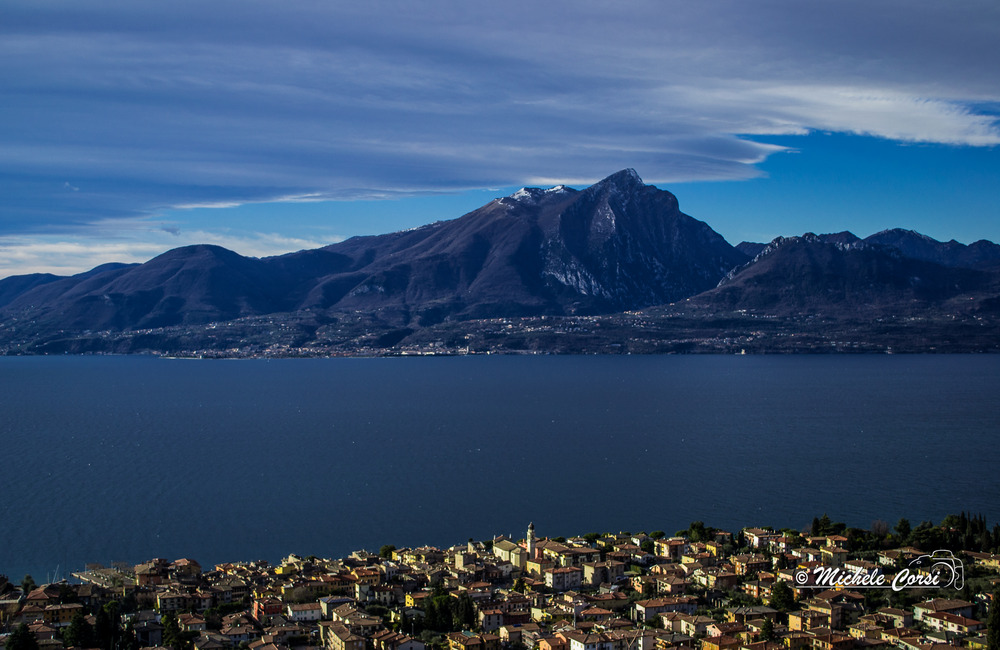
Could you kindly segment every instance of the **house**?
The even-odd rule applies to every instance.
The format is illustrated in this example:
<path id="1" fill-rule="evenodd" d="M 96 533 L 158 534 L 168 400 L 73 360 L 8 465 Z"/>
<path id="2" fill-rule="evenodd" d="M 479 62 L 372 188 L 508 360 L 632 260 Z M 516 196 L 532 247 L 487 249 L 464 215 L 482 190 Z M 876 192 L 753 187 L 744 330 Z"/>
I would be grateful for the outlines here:
<path id="1" fill-rule="evenodd" d="M 364 638 L 352 632 L 344 625 L 336 623 L 324 622 L 320 627 L 320 635 L 323 642 L 324 646 L 333 650 L 366 650 L 366 642 Z"/>
<path id="2" fill-rule="evenodd" d="M 188 608 L 187 596 L 181 593 L 170 591 L 157 593 L 156 598 L 156 609 L 162 613 L 179 611 Z"/>
<path id="3" fill-rule="evenodd" d="M 739 581 L 739 576 L 738 574 L 720 567 L 704 567 L 696 570 L 691 574 L 691 579 L 694 583 L 705 587 L 709 589 L 727 590 L 736 587 Z"/>
<path id="4" fill-rule="evenodd" d="M 188 558 L 182 558 L 170 564 L 168 574 L 173 576 L 178 581 L 196 580 L 202 573 L 201 565 L 196 561 Z"/>
<path id="5" fill-rule="evenodd" d="M 674 561 L 679 561 L 682 555 L 686 552 L 688 544 L 687 539 L 676 537 L 658 540 L 654 542 L 654 548 L 657 556 L 669 558 Z"/>
<path id="6" fill-rule="evenodd" d="M 499 609 L 485 609 L 478 612 L 478 619 L 480 628 L 485 632 L 493 632 L 499 629 L 504 623 L 504 612 Z"/>
<path id="7" fill-rule="evenodd" d="M 499 650 L 499 645 L 500 637 L 489 633 L 477 634 L 467 631 L 450 633 L 447 636 L 449 650 Z"/>
<path id="8" fill-rule="evenodd" d="M 832 632 L 823 633 L 814 635 L 811 641 L 812 650 L 853 650 L 854 646 L 854 640 L 849 634 L 830 631 Z"/>
<path id="9" fill-rule="evenodd" d="M 613 650 L 613 641 L 608 635 L 604 634 L 590 633 L 576 630 L 560 633 L 568 642 L 568 650 Z"/>
<path id="10" fill-rule="evenodd" d="M 406 635 L 388 630 L 384 630 L 375 634 L 371 638 L 371 644 L 375 650 L 425 650 L 425 644 Z"/>
<path id="11" fill-rule="evenodd" d="M 519 545 L 508 540 L 503 540 L 495 541 L 493 547 L 493 554 L 502 561 L 510 563 L 518 569 L 524 569 L 527 559 L 527 553 L 525 549 Z"/>
<path id="12" fill-rule="evenodd" d="M 742 535 L 747 542 L 752 548 L 757 549 L 766 548 L 772 539 L 776 539 L 782 536 L 770 529 L 762 528 L 748 528 L 742 530 Z"/>
<path id="13" fill-rule="evenodd" d="M 744 607 L 729 608 L 726 612 L 726 620 L 730 622 L 745 623 L 750 620 L 763 619 L 774 621 L 777 619 L 778 611 L 768 606 L 742 606 Z"/>
<path id="14" fill-rule="evenodd" d="M 582 584 L 583 570 L 575 566 L 564 566 L 556 568 L 549 568 L 544 571 L 544 578 L 546 586 L 557 591 L 564 591 L 572 589 L 578 589 Z"/>
<path id="15" fill-rule="evenodd" d="M 84 608 L 82 604 L 78 603 L 66 603 L 49 605 L 44 608 L 44 619 L 47 624 L 53 627 L 58 628 L 68 627 L 71 623 L 74 616 L 78 613 L 84 613 Z"/>
<path id="16" fill-rule="evenodd" d="M 258 635 L 257 629 L 250 625 L 229 625 L 223 627 L 219 632 L 228 639 L 231 645 L 238 645 L 245 642 L 248 643 Z"/>
<path id="17" fill-rule="evenodd" d="M 253 601 L 252 605 L 251 614 L 256 621 L 260 624 L 270 621 L 271 617 L 281 613 L 283 606 L 282 601 L 276 598 L 258 598 Z"/>
<path id="18" fill-rule="evenodd" d="M 661 598 L 635 601 L 634 606 L 634 620 L 644 622 L 654 619 L 657 615 L 667 612 L 679 612 L 691 615 L 697 610 L 697 599 L 693 597 L 677 596 L 678 597 Z"/>
<path id="19" fill-rule="evenodd" d="M 624 579 L 624 575 L 626 566 L 623 562 L 609 560 L 604 562 L 587 562 L 582 565 L 583 574 L 582 579 L 583 583 L 588 585 L 595 586 L 605 583 L 612 584 Z"/>
<path id="20" fill-rule="evenodd" d="M 319 621 L 322 617 L 322 610 L 319 602 L 312 603 L 290 604 L 286 605 L 286 614 L 289 621 L 296 623 L 306 623 Z"/>
<path id="21" fill-rule="evenodd" d="M 966 617 L 945 612 L 932 612 L 924 615 L 922 620 L 931 630 L 954 633 L 965 636 L 985 628 L 982 622 Z"/>
<path id="22" fill-rule="evenodd" d="M 963 600 L 937 598 L 918 604 L 913 607 L 914 621 L 923 621 L 926 615 L 932 613 L 946 613 L 967 618 L 971 618 L 974 608 L 974 604 Z"/>
<path id="23" fill-rule="evenodd" d="M 686 615 L 680 619 L 680 633 L 693 637 L 706 634 L 708 626 L 716 622 L 711 617 L 696 615 Z"/>
<path id="24" fill-rule="evenodd" d="M 178 623 L 182 631 L 203 631 L 207 629 L 207 623 L 205 618 L 196 614 L 185 613 L 179 615 L 177 618 Z"/>
<path id="25" fill-rule="evenodd" d="M 768 557 L 762 554 L 741 554 L 730 557 L 730 561 L 736 574 L 742 576 L 757 573 L 761 571 L 765 571 L 771 568 L 771 563 Z"/>
<path id="26" fill-rule="evenodd" d="M 800 610 L 788 613 L 788 626 L 790 631 L 800 631 L 804 632 L 815 628 L 826 627 L 830 626 L 829 616 L 820 612 L 811 610 Z"/>
<path id="27" fill-rule="evenodd" d="M 913 621 L 913 616 L 911 611 L 894 608 L 885 607 L 877 610 L 876 614 L 881 615 L 892 621 L 892 626 L 898 628 L 912 627 Z"/>
<path id="28" fill-rule="evenodd" d="M 142 620 L 134 624 L 133 629 L 138 643 L 140 647 L 155 647 L 162 646 L 162 640 L 163 626 L 154 620 Z"/>
<path id="29" fill-rule="evenodd" d="M 825 546 L 820 549 L 821 557 L 821 561 L 827 566 L 836 568 L 843 567 L 848 557 L 848 551 L 843 548 L 835 546 Z"/>
<path id="30" fill-rule="evenodd" d="M 736 650 L 741 647 L 741 642 L 737 638 L 729 636 L 716 636 L 703 639 L 701 646 L 702 650 Z"/>

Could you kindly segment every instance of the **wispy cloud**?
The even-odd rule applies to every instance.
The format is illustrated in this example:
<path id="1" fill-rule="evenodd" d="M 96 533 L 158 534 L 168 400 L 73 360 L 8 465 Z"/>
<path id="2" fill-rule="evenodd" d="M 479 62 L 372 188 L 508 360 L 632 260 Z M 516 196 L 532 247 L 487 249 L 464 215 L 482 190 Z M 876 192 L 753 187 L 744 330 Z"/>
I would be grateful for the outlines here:
<path id="1" fill-rule="evenodd" d="M 914 142 L 985 146 L 1000 144 L 997 119 L 977 108 L 1000 102 L 1000 5 L 991 0 L 950 3 L 916 0 L 818 2 L 721 0 L 709 3 L 651 0 L 488 4 L 458 1 L 282 4 L 271 0 L 134 4 L 8 1 L 0 31 L 0 80 L 5 90 L 4 120 L 0 124 L 0 234 L 53 232 L 112 218 L 148 218 L 170 208 L 230 206 L 263 201 L 344 200 L 524 184 L 593 181 L 621 167 L 636 167 L 651 182 L 753 178 L 758 164 L 780 148 L 752 141 L 748 136 L 834 131 Z"/>
<path id="2" fill-rule="evenodd" d="M 247 256 L 266 257 L 296 250 L 316 248 L 331 243 L 290 237 L 274 233 L 239 233 L 197 230 L 186 231 L 170 226 L 139 228 L 120 223 L 118 228 L 111 228 L 111 224 L 105 223 L 92 233 L 78 234 L 71 240 L 62 235 L 0 236 L 0 278 L 29 273 L 51 273 L 57 275 L 73 275 L 109 262 L 142 263 L 170 249 L 185 245 L 204 244 L 215 244 Z"/>

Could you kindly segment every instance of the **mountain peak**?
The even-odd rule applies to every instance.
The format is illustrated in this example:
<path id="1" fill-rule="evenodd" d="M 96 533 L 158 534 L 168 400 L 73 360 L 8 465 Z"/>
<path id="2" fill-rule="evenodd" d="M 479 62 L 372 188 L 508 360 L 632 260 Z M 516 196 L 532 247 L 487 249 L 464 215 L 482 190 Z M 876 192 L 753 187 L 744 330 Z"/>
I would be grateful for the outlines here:
<path id="1" fill-rule="evenodd" d="M 548 197 L 571 193 L 576 191 L 562 185 L 558 185 L 547 189 L 543 189 L 535 187 L 523 187 L 506 198 L 522 202 L 533 203 Z"/>
<path id="2" fill-rule="evenodd" d="M 622 188 L 631 187 L 636 187 L 640 188 L 645 186 L 643 180 L 633 168 L 626 168 L 611 175 L 596 184 L 597 186 L 612 185 Z"/>

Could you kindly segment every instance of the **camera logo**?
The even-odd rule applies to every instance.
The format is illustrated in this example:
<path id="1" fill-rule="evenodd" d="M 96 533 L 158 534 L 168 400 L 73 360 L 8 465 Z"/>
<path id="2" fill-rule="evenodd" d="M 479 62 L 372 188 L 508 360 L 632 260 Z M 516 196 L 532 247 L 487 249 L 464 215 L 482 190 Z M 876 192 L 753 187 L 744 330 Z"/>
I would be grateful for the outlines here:
<path id="1" fill-rule="evenodd" d="M 951 551 L 942 549 L 930 554 L 921 555 L 910 562 L 908 566 L 901 571 L 894 583 L 905 573 L 905 579 L 907 583 L 914 582 L 901 587 L 906 588 L 910 586 L 925 586 L 943 588 L 963 589 L 965 582 L 964 565 Z M 916 576 L 929 582 L 920 585 L 920 579 L 910 576 Z"/>

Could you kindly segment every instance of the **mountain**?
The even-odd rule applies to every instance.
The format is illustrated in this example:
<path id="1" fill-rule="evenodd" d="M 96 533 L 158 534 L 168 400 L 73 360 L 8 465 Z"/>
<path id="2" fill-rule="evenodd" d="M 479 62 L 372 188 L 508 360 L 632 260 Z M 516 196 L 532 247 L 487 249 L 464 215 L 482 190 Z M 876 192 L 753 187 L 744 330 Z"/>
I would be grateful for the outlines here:
<path id="1" fill-rule="evenodd" d="M 798 315 L 849 316 L 859 313 L 871 315 L 905 315 L 949 306 L 948 301 L 961 297 L 965 300 L 963 312 L 981 306 L 991 308 L 998 290 L 997 275 L 981 271 L 952 267 L 906 256 L 897 248 L 870 243 L 841 233 L 835 236 L 807 234 L 800 237 L 778 238 L 761 250 L 752 262 L 732 272 L 714 289 L 693 298 L 688 302 L 701 307 L 722 310 L 745 309 L 776 315 Z"/>
<path id="2" fill-rule="evenodd" d="M 243 317 L 304 310 L 371 313 L 389 324 L 422 326 L 448 318 L 609 313 L 669 302 L 712 288 L 730 269 L 748 260 L 706 224 L 680 212 L 675 195 L 643 183 L 634 170 L 623 170 L 580 192 L 563 186 L 547 189 L 525 188 L 456 219 L 392 234 L 354 238 L 323 248 L 264 259 L 247 258 L 215 246 L 191 246 L 172 250 L 141 265 L 107 267 L 67 278 L 8 279 L 0 288 L 5 301 L 0 315 L 54 330 L 129 330 L 226 321 Z"/>
<path id="3" fill-rule="evenodd" d="M 953 240 L 942 242 L 911 230 L 892 229 L 885 230 L 865 238 L 865 242 L 895 248 L 908 257 L 937 263 L 945 266 L 964 268 L 994 268 L 1000 265 L 1000 245 L 984 240 L 980 240 L 969 245 L 965 245 Z"/>
<path id="4" fill-rule="evenodd" d="M 755 257 L 767 247 L 767 243 L 743 241 L 736 245 L 736 249 L 743 253 L 751 259 Z"/>

